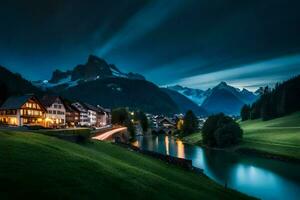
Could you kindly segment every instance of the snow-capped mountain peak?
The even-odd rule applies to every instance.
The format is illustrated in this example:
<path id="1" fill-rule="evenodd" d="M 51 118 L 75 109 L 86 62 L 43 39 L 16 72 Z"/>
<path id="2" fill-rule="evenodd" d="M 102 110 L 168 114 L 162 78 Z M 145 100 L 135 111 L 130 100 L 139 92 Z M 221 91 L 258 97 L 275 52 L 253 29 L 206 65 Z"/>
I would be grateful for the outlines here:
<path id="1" fill-rule="evenodd" d="M 246 89 L 239 89 L 229 85 L 225 82 L 222 82 L 212 88 L 210 88 L 205 91 L 198 89 L 189 88 L 178 85 L 172 86 L 167 88 L 177 91 L 182 94 L 197 104 L 204 107 L 207 105 L 211 106 L 206 108 L 209 111 L 211 107 L 218 106 L 218 109 L 223 108 L 225 110 L 220 109 L 219 112 L 230 112 L 224 108 L 232 107 L 232 113 L 226 113 L 229 114 L 238 114 L 235 112 L 239 112 L 240 108 L 243 104 L 250 104 L 257 99 L 257 95 L 251 92 Z M 237 105 L 229 105 L 231 101 L 234 104 L 239 104 Z M 226 101 L 227 98 L 228 102 L 226 103 L 221 103 Z"/>
<path id="2" fill-rule="evenodd" d="M 104 60 L 94 55 L 90 55 L 86 63 L 86 64 L 77 65 L 73 70 L 64 71 L 56 70 L 54 71 L 50 80 L 40 81 L 33 81 L 32 83 L 36 86 L 40 88 L 45 89 L 58 86 L 65 86 L 66 88 L 75 86 L 82 82 L 94 81 L 99 79 L 112 78 L 124 78 L 133 79 L 146 80 L 142 75 L 134 73 L 124 73 L 119 70 L 115 65 L 109 64 Z"/>

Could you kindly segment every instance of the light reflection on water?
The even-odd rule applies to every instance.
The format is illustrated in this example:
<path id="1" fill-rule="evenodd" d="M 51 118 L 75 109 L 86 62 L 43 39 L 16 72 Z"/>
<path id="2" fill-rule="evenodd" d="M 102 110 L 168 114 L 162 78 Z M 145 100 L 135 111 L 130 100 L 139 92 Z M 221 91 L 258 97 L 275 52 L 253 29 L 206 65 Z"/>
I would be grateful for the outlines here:
<path id="1" fill-rule="evenodd" d="M 200 147 L 183 144 L 181 140 L 176 140 L 170 136 L 161 135 L 159 136 L 143 136 L 137 137 L 137 141 L 136 145 L 140 148 L 161 153 L 164 154 L 192 160 L 194 166 L 204 169 L 204 173 L 214 180 L 223 185 L 227 183 L 228 187 L 233 188 L 242 192 L 259 198 L 276 200 L 277 199 L 300 199 L 300 165 L 296 164 L 287 163 L 279 161 L 241 155 L 235 153 L 205 149 Z"/>

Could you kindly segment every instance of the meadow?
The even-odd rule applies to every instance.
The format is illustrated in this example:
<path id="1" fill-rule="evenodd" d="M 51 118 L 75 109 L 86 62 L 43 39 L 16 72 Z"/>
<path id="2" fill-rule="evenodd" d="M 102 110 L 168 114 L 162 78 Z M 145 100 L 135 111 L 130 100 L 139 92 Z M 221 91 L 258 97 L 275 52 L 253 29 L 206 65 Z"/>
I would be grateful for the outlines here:
<path id="1" fill-rule="evenodd" d="M 184 170 L 180 168 L 129 150 L 110 143 L 104 142 L 92 141 L 82 144 L 73 143 L 45 135 L 36 133 L 8 131 L 0 131 L 0 199 L 23 198 L 29 197 L 43 199 L 90 199 L 94 198 L 111 199 L 218 199 L 248 199 L 249 197 L 235 191 L 222 187 L 203 175 Z"/>
<path id="2" fill-rule="evenodd" d="M 261 119 L 244 121 L 239 123 L 244 132 L 243 137 L 241 144 L 234 147 L 233 150 L 248 149 L 263 152 L 269 153 L 271 154 L 300 160 L 300 112 L 296 112 L 296 113 L 283 117 L 267 121 L 262 121 Z M 184 142 L 190 144 L 196 144 L 201 145 L 202 141 L 201 132 L 182 138 Z"/>

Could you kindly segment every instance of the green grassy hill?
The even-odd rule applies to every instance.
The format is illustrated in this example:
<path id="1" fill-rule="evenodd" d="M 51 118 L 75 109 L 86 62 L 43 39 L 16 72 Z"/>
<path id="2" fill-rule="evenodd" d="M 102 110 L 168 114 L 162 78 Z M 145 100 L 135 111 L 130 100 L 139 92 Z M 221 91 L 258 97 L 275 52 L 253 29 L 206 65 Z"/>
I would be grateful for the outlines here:
<path id="1" fill-rule="evenodd" d="M 255 120 L 251 120 L 240 122 L 241 127 L 244 131 L 243 140 L 240 145 L 233 148 L 235 150 L 246 149 L 255 150 L 259 152 L 265 152 L 273 155 L 282 157 L 295 159 L 300 160 L 300 112 L 298 112 L 287 116 L 267 121 L 262 121 L 261 119 Z M 200 133 L 196 133 L 191 135 L 184 138 L 183 139 L 184 142 L 190 144 L 201 144 L 202 137 Z"/>
<path id="2" fill-rule="evenodd" d="M 293 158 L 300 159 L 300 112 L 298 112 L 288 116 L 267 121 L 257 120 L 251 120 L 240 123 L 244 131 L 244 136 L 243 143 L 239 146 L 242 148 L 249 148 L 267 152 L 278 155 L 285 156 Z"/>
<path id="3" fill-rule="evenodd" d="M 109 143 L 99 142 L 91 142 L 84 145 L 80 145 L 40 134 L 15 132 L 0 131 L 0 199 L 11 198 L 22 198 L 29 197 L 53 199 L 90 199 L 94 198 L 101 199 L 214 199 L 244 199 L 248 197 L 231 190 L 226 190 L 204 176 L 190 172 L 154 159 L 125 149 Z"/>

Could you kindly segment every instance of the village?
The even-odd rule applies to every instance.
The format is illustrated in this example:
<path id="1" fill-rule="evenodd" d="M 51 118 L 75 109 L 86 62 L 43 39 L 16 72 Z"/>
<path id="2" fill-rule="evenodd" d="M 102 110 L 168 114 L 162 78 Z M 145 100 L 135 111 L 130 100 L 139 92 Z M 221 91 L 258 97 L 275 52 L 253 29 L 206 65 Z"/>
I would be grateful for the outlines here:
<path id="1" fill-rule="evenodd" d="M 55 129 L 71 129 L 83 127 L 90 128 L 97 130 L 112 127 L 112 112 L 110 108 L 104 108 L 99 105 L 93 105 L 79 101 L 72 102 L 69 100 L 58 96 L 50 95 L 46 95 L 40 98 L 33 94 L 26 95 L 9 97 L 0 107 L 0 125 L 8 127 L 25 127 L 29 129 L 38 129 L 42 128 Z M 174 134 L 179 127 L 183 122 L 184 114 L 175 114 L 170 116 L 149 114 L 146 114 L 149 126 L 148 134 Z M 134 123 L 137 135 L 142 134 L 140 123 Z M 199 124 L 199 128 L 201 128 L 205 122 L 205 118 L 198 118 Z M 131 115 L 135 114 L 132 110 Z"/>
<path id="2" fill-rule="evenodd" d="M 10 97 L 0 106 L 0 124 L 5 125 L 19 127 L 28 126 L 26 127 L 36 126 L 34 127 L 56 128 L 56 129 L 61 128 L 90 127 L 99 128 L 109 126 L 111 123 L 111 110 L 103 108 L 99 105 L 95 106 L 82 102 L 77 102 L 71 103 L 70 101 L 59 96 L 54 96 L 46 95 L 39 99 L 38 97 L 32 94 Z"/>

